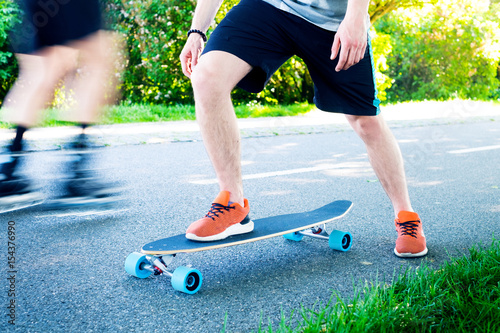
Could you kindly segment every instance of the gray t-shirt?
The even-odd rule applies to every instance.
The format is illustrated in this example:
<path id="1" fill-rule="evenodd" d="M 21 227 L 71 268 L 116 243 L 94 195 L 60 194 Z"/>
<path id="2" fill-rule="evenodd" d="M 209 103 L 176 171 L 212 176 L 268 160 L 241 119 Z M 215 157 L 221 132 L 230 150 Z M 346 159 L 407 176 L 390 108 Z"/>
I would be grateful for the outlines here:
<path id="1" fill-rule="evenodd" d="M 344 18 L 347 8 L 348 0 L 262 0 L 277 8 L 298 16 L 308 21 L 317 26 L 330 31 L 337 31 L 340 24 Z"/>

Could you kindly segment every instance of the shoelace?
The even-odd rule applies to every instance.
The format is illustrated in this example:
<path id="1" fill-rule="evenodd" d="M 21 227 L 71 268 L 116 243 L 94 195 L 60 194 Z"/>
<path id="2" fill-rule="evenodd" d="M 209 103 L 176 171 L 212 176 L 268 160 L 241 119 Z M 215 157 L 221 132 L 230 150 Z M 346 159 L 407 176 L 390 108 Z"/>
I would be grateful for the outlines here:
<path id="1" fill-rule="evenodd" d="M 408 235 L 412 237 L 417 238 L 417 231 L 418 225 L 420 222 L 420 220 L 414 220 L 416 221 L 398 222 L 398 224 L 401 228 L 402 232 L 402 235 Z"/>
<path id="2" fill-rule="evenodd" d="M 212 218 L 210 219 L 215 220 L 215 216 L 216 217 L 220 216 L 217 214 L 221 213 L 224 213 L 224 211 L 228 211 L 231 209 L 235 209 L 235 207 L 233 206 L 226 206 L 216 203 L 212 203 L 212 206 L 210 210 L 206 215 L 205 217 Z"/>

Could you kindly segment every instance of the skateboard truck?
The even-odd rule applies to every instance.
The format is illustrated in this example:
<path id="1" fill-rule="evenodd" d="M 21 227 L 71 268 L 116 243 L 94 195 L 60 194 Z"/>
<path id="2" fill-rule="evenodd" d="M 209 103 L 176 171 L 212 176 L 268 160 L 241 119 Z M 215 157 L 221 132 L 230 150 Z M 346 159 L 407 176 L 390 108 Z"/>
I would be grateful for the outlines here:
<path id="1" fill-rule="evenodd" d="M 301 231 L 285 234 L 283 237 L 289 240 L 296 241 L 301 241 L 304 236 L 320 239 L 328 240 L 330 249 L 344 252 L 349 250 L 352 245 L 352 236 L 349 232 L 345 232 L 337 230 L 333 230 L 330 234 L 325 230 L 327 226 L 323 225 L 323 227 L 315 227 Z"/>
<path id="2" fill-rule="evenodd" d="M 167 267 L 173 259 L 174 255 L 147 255 L 142 253 L 134 252 L 127 256 L 125 263 L 125 269 L 127 273 L 136 277 L 143 279 L 148 277 L 152 274 L 157 275 L 165 275 L 170 277 L 172 287 L 176 290 L 189 294 L 194 294 L 201 288 L 202 280 L 202 274 L 198 270 L 185 266 L 181 266 L 175 269 L 173 273 L 168 271 Z"/>
<path id="3" fill-rule="evenodd" d="M 313 228 L 306 230 L 293 232 L 288 234 L 283 235 L 286 239 L 297 242 L 300 242 L 304 236 L 326 240 L 328 241 L 328 246 L 333 250 L 345 252 L 345 251 L 349 251 L 352 245 L 352 237 L 350 233 L 338 230 L 333 230 L 329 236 L 325 229 L 317 228 Z M 318 234 L 318 230 L 321 230 Z"/>

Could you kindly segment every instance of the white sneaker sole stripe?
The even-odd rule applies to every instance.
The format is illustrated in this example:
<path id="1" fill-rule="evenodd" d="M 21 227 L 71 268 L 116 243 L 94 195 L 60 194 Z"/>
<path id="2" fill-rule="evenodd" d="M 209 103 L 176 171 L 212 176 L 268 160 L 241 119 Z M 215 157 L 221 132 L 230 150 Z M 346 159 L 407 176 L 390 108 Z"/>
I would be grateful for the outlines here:
<path id="1" fill-rule="evenodd" d="M 395 255 L 399 257 L 405 258 L 416 257 L 420 257 L 426 255 L 428 252 L 427 246 L 422 252 L 416 253 L 399 253 L 396 249 L 395 247 L 394 251 Z"/>
<path id="2" fill-rule="evenodd" d="M 221 233 L 215 235 L 204 237 L 200 237 L 194 234 L 190 233 L 186 233 L 186 238 L 192 240 L 205 242 L 221 240 L 233 235 L 244 234 L 253 231 L 254 225 L 253 221 L 243 224 L 239 223 L 231 226 Z"/>

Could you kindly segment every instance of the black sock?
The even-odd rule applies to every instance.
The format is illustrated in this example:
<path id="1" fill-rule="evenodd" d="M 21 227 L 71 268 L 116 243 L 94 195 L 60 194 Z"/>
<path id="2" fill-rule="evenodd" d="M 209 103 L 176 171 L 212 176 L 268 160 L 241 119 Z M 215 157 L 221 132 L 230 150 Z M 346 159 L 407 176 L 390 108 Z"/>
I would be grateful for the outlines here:
<path id="1" fill-rule="evenodd" d="M 22 142 L 24 133 L 29 129 L 23 126 L 19 125 L 18 125 L 16 129 L 16 135 L 12 143 L 11 150 L 13 152 L 23 151 L 22 150 Z"/>
<path id="2" fill-rule="evenodd" d="M 5 177 L 6 179 L 10 179 L 13 177 L 14 173 L 18 166 L 20 157 L 13 154 L 11 157 L 10 161 L 6 162 L 1 165 L 1 172 Z M 21 152 L 23 149 L 23 136 L 27 129 L 25 126 L 18 125 L 16 129 L 16 135 L 9 149 L 11 153 Z"/>
<path id="3" fill-rule="evenodd" d="M 81 134 L 79 134 L 75 141 L 73 145 L 75 149 L 83 149 L 88 148 L 88 137 L 86 133 L 85 134 L 85 129 L 89 127 L 89 124 L 84 123 L 80 123 L 79 126 L 82 130 Z"/>
<path id="4" fill-rule="evenodd" d="M 86 151 L 89 147 L 88 136 L 85 132 L 85 129 L 89 127 L 89 124 L 85 123 L 81 123 L 77 125 L 82 129 L 82 132 L 77 136 L 72 144 L 72 148 L 76 150 L 72 160 L 69 165 L 69 173 L 72 174 L 74 178 L 82 178 L 82 172 L 88 168 L 89 159 L 88 155 Z"/>

